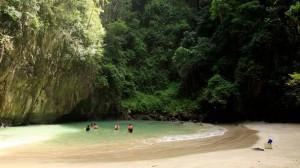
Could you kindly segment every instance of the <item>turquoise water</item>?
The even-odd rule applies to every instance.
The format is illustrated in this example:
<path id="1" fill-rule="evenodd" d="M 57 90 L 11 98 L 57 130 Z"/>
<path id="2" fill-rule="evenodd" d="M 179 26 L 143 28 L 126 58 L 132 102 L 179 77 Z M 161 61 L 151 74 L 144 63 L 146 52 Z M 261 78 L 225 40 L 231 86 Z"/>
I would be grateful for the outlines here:
<path id="1" fill-rule="evenodd" d="M 105 145 L 126 144 L 149 144 L 194 139 L 222 135 L 225 131 L 224 129 L 216 126 L 206 124 L 202 125 L 194 123 L 165 122 L 151 121 L 119 121 L 121 129 L 115 132 L 114 127 L 115 121 L 100 121 L 96 122 L 99 127 L 98 129 L 92 129 L 88 132 L 85 131 L 86 126 L 92 122 L 73 123 L 54 125 L 42 125 L 32 126 L 0 128 L 0 148 L 8 148 L 26 144 L 35 144 L 59 148 L 60 146 L 69 147 L 78 146 L 97 145 L 101 144 Z M 130 135 L 127 131 L 127 125 L 130 123 L 134 125 L 134 133 Z"/>

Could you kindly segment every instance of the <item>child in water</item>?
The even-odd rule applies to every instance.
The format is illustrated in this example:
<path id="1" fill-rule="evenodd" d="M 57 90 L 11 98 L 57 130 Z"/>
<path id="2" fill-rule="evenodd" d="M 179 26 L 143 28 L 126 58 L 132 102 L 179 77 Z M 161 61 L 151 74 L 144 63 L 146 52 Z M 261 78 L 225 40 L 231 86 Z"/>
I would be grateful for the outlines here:
<path id="1" fill-rule="evenodd" d="M 133 128 L 134 128 L 132 124 L 128 124 L 128 133 L 133 133 Z"/>

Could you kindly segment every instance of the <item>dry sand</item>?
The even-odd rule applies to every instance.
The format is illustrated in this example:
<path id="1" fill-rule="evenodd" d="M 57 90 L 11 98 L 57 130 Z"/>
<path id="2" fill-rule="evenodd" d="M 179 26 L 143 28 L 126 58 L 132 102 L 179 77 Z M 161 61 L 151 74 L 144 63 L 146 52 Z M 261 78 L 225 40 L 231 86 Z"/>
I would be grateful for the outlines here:
<path id="1" fill-rule="evenodd" d="M 159 168 L 229 168 L 295 168 L 300 168 L 300 124 L 276 124 L 254 123 L 247 123 L 249 124 L 225 126 L 229 130 L 224 136 L 200 140 L 176 142 L 177 143 L 167 143 L 123 151 L 115 152 L 107 152 L 100 149 L 96 146 L 92 148 L 77 149 L 52 153 L 35 148 L 20 148 L 12 150 L 8 153 L 0 155 L 0 168 L 44 168 L 109 168 L 150 168 L 154 167 Z M 274 141 L 273 150 L 257 151 L 251 148 L 259 147 L 263 148 L 263 145 L 270 136 Z"/>

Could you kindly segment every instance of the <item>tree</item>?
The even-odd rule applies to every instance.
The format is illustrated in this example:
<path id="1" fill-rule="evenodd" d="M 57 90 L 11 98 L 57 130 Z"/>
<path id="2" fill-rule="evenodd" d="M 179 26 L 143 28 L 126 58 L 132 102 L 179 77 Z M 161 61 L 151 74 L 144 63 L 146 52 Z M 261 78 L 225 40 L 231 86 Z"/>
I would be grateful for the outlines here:
<path id="1" fill-rule="evenodd" d="M 225 17 L 229 15 L 234 9 L 236 2 L 233 0 L 212 0 L 210 10 L 212 19 L 220 18 L 219 19 L 221 23 L 222 23 Z"/>
<path id="2" fill-rule="evenodd" d="M 221 108 L 226 108 L 226 106 L 229 102 L 231 97 L 235 95 L 236 95 L 237 91 L 235 85 L 231 83 L 231 82 L 224 79 L 218 74 L 213 75 L 208 81 L 207 87 L 204 90 L 200 96 L 199 100 L 202 101 L 206 101 L 210 104 L 217 106 L 217 105 L 221 105 L 223 107 Z"/>
<path id="3" fill-rule="evenodd" d="M 295 3 L 296 4 L 291 5 L 288 11 L 287 10 L 285 14 L 291 19 L 291 20 L 296 26 L 297 24 L 298 33 L 300 33 L 300 3 L 299 1 Z"/>
<path id="4" fill-rule="evenodd" d="M 290 78 L 291 78 L 287 83 L 287 84 L 291 89 L 292 87 L 292 95 L 296 97 L 297 101 L 297 104 L 300 105 L 300 73 L 296 73 L 296 72 L 292 74 L 290 74 Z"/>

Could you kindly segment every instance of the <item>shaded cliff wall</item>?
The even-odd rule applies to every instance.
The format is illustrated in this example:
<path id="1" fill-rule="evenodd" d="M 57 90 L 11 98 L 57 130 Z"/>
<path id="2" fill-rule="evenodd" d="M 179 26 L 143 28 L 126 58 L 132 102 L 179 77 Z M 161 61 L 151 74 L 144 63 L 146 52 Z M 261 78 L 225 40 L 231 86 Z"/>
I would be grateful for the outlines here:
<path id="1" fill-rule="evenodd" d="M 47 1 L 37 0 L 20 1 L 12 0 L 0 1 L 0 112 L 0 119 L 16 124 L 29 123 L 45 123 L 52 122 L 71 111 L 80 101 L 87 98 L 91 89 L 102 53 L 101 40 L 104 33 L 99 17 L 99 8 L 95 2 L 90 0 L 72 1 L 65 1 L 51 0 Z"/>

